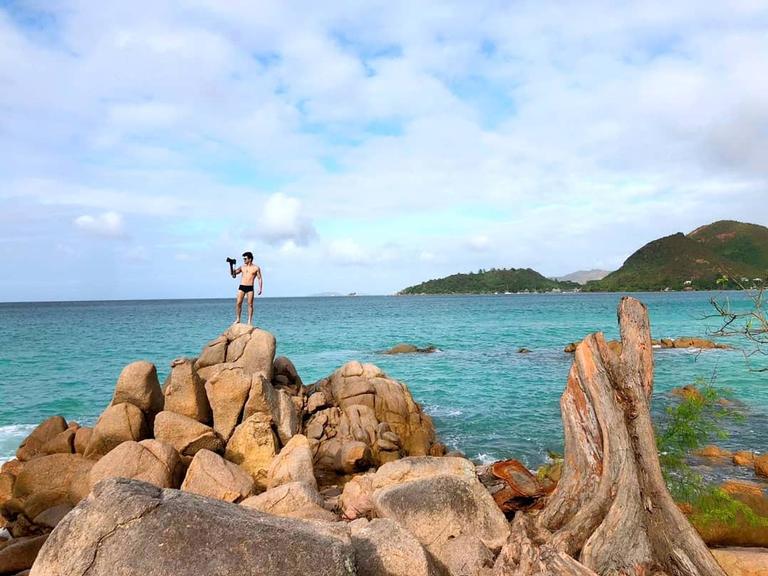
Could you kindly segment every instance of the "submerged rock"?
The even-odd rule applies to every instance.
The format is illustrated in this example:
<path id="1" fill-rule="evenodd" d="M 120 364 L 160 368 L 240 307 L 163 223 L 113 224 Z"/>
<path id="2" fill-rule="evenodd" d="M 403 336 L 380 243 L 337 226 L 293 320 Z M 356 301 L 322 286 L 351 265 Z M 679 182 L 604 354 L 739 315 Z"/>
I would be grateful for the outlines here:
<path id="1" fill-rule="evenodd" d="M 439 351 L 436 347 L 432 345 L 422 348 L 416 346 L 408 343 L 399 343 L 391 348 L 382 352 L 382 354 L 391 355 L 413 353 L 433 353 Z"/>

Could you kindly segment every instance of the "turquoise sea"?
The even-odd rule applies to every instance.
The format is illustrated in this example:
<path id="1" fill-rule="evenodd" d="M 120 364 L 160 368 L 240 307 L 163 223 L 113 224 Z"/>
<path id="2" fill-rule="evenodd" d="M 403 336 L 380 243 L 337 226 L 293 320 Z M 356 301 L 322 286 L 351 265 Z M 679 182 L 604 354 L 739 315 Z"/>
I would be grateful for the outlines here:
<path id="1" fill-rule="evenodd" d="M 620 294 L 574 294 L 420 297 L 261 298 L 256 301 L 256 324 L 276 334 L 279 354 L 290 357 L 307 385 L 352 359 L 376 363 L 389 375 L 408 384 L 414 396 L 433 418 L 442 441 L 479 462 L 515 456 L 533 468 L 546 460 L 547 449 L 562 450 L 562 430 L 558 405 L 572 358 L 562 347 L 594 331 L 604 331 L 609 339 L 617 337 L 616 309 Z M 228 326 L 233 314 L 231 300 L 163 300 L 0 304 L 0 461 L 11 458 L 19 442 L 39 421 L 55 413 L 91 425 L 110 400 L 114 384 L 123 365 L 140 358 L 156 363 L 162 382 L 173 358 L 194 355 Z M 656 354 L 656 384 L 652 410 L 659 417 L 670 401 L 669 390 L 703 377 L 731 390 L 737 400 L 743 403 L 747 419 L 732 428 L 725 447 L 768 450 L 768 375 L 749 371 L 741 350 L 659 350 Z M 745 308 L 749 302 L 746 293 L 693 293 L 647 293 L 635 295 L 649 306 L 653 337 L 706 336 L 719 322 L 703 318 L 712 312 L 710 297 L 727 298 Z M 427 355 L 385 356 L 378 352 L 400 342 L 437 346 L 441 352 Z M 520 346 L 532 350 L 529 354 L 517 353 Z M 734 339 L 731 343 L 742 347 L 746 343 Z"/>

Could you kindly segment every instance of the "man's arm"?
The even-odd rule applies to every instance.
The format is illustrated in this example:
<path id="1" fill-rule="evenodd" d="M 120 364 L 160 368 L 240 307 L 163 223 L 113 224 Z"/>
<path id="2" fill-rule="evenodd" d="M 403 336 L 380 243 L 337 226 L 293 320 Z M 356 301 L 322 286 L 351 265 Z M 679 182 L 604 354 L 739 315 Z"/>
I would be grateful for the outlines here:
<path id="1" fill-rule="evenodd" d="M 232 274 L 232 278 L 234 278 L 242 272 L 242 267 L 239 267 L 233 271 Z"/>
<path id="2" fill-rule="evenodd" d="M 261 295 L 262 293 L 263 284 L 262 279 L 262 275 L 260 267 L 257 267 L 256 275 L 258 279 L 259 287 L 258 295 Z"/>

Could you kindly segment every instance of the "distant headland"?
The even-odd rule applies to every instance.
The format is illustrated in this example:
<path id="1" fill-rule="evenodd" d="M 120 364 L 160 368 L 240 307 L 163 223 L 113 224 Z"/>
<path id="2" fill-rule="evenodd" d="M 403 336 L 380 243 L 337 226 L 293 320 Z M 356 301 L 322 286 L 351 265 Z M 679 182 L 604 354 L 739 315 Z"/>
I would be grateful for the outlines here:
<path id="1" fill-rule="evenodd" d="M 688 234 L 678 233 L 651 241 L 633 253 L 619 269 L 596 280 L 589 280 L 583 285 L 567 277 L 551 280 L 533 269 L 495 268 L 434 279 L 403 289 L 398 294 L 404 295 L 423 294 L 496 294 L 524 292 L 588 292 L 742 289 L 761 287 L 768 274 L 768 227 L 728 220 L 722 220 L 697 228 Z"/>

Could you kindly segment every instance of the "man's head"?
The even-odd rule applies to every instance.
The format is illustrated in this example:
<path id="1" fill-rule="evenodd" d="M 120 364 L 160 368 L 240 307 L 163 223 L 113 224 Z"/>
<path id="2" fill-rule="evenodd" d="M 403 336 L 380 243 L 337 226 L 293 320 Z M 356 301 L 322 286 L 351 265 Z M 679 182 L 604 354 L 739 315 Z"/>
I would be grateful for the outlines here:
<path id="1" fill-rule="evenodd" d="M 247 264 L 253 261 L 253 254 L 249 251 L 245 251 L 242 255 L 245 262 Z"/>

